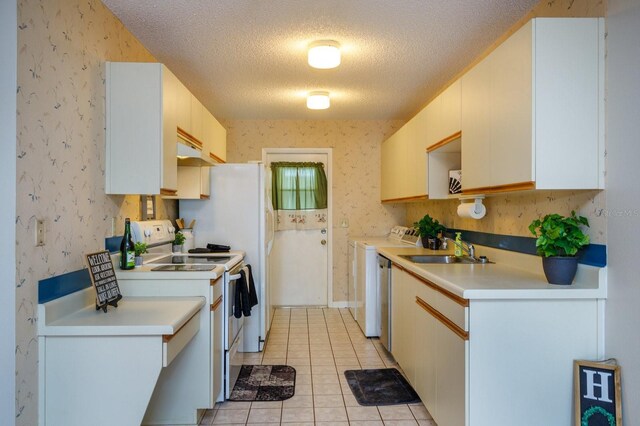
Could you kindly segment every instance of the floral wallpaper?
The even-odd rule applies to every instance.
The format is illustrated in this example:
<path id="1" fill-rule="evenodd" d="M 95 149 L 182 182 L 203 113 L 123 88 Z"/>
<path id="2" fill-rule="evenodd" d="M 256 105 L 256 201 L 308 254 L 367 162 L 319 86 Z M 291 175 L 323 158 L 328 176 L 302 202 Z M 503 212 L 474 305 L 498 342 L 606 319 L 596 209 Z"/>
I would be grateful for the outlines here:
<path id="1" fill-rule="evenodd" d="M 149 53 L 123 26 L 99 0 L 19 0 L 18 10 L 17 166 L 16 259 L 16 425 L 31 426 L 37 424 L 38 406 L 37 286 L 38 280 L 84 268 L 83 254 L 104 248 L 104 237 L 111 235 L 112 218 L 116 218 L 116 234 L 122 234 L 125 217 L 140 218 L 139 196 L 108 196 L 104 194 L 105 170 L 105 133 L 104 64 L 106 60 L 125 61 L 156 61 Z M 34 226 L 36 218 L 45 220 L 45 246 L 34 247 Z M 160 217 L 176 217 L 176 202 L 159 200 L 157 205 Z"/>
<path id="2" fill-rule="evenodd" d="M 431 200 L 407 205 L 407 223 L 413 223 L 427 214 L 442 222 L 446 227 L 506 235 L 533 237 L 527 228 L 532 220 L 550 213 L 558 213 L 566 216 L 574 209 L 577 214 L 587 217 L 591 226 L 585 230 L 591 237 L 591 243 L 606 244 L 606 222 L 605 195 L 604 191 L 535 191 L 537 192 L 504 194 L 487 197 L 483 202 L 487 210 L 486 216 L 480 220 L 460 218 L 457 214 L 458 200 Z"/>
<path id="3" fill-rule="evenodd" d="M 390 227 L 405 222 L 406 205 L 381 205 L 380 200 L 380 167 L 381 143 L 402 125 L 403 121 L 361 121 L 339 120 L 324 121 L 296 120 L 230 120 L 222 123 L 227 129 L 227 162 L 244 162 L 262 159 L 262 148 L 294 147 L 299 148 L 333 148 L 333 273 L 333 301 L 347 301 L 347 250 L 349 236 L 379 236 L 388 234 Z M 344 220 L 349 224 L 346 228 L 341 226 Z"/>

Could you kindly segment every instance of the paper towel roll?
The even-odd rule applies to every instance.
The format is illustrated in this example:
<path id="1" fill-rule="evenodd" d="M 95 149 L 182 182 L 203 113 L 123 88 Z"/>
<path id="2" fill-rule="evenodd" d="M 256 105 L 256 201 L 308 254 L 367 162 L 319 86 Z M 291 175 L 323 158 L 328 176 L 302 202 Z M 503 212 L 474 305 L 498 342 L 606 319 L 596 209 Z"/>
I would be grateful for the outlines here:
<path id="1" fill-rule="evenodd" d="M 484 217 L 486 213 L 486 207 L 481 203 L 476 203 L 470 202 L 472 203 L 462 203 L 458 206 L 457 211 L 458 216 L 465 218 L 480 219 Z"/>

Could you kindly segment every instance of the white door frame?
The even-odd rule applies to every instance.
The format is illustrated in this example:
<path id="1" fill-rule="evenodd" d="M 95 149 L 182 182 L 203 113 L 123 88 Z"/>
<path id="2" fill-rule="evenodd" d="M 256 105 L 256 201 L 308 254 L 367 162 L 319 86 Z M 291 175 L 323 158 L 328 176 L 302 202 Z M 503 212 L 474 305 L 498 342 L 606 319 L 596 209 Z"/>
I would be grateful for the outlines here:
<path id="1" fill-rule="evenodd" d="M 267 168 L 267 154 L 323 154 L 327 155 L 327 167 L 326 171 L 327 183 L 327 197 L 328 201 L 327 210 L 328 221 L 327 226 L 327 241 L 328 245 L 327 260 L 327 299 L 328 307 L 337 307 L 333 300 L 333 229 L 332 212 L 333 208 L 332 195 L 332 148 L 262 148 L 262 162 Z"/>

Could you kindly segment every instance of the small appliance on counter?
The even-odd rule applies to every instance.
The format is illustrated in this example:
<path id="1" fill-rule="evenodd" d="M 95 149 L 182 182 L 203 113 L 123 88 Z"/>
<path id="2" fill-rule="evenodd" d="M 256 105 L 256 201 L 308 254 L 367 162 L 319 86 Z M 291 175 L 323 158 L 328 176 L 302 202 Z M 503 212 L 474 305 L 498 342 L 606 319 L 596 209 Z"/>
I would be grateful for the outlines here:
<path id="1" fill-rule="evenodd" d="M 184 243 L 183 244 L 183 250 L 187 252 L 195 247 L 195 243 L 193 229 L 186 228 L 179 231 L 184 235 L 185 239 Z"/>

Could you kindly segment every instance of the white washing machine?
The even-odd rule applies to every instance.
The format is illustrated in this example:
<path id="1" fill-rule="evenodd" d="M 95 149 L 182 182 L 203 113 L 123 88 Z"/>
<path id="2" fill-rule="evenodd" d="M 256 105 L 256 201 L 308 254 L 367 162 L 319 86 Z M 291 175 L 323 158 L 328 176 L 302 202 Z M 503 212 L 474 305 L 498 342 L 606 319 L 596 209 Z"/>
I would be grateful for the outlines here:
<path id="1" fill-rule="evenodd" d="M 415 229 L 402 226 L 394 226 L 387 237 L 350 237 L 348 250 L 349 256 L 348 304 L 351 313 L 367 338 L 380 336 L 381 328 L 381 310 L 382 298 L 378 274 L 379 267 L 376 248 L 381 247 L 390 247 L 421 246 L 420 240 Z"/>

